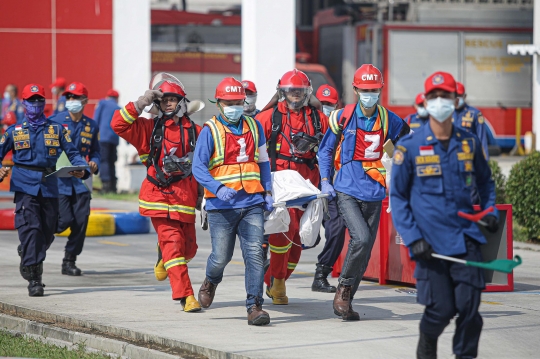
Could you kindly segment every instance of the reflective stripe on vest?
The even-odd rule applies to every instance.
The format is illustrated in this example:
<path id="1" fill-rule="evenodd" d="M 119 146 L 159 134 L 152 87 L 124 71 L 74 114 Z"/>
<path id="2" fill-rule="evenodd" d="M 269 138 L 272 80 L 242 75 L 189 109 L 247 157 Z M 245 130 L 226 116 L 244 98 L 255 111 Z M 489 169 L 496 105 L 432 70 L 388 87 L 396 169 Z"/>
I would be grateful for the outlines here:
<path id="1" fill-rule="evenodd" d="M 224 125 L 215 117 L 205 123 L 210 128 L 214 142 L 214 152 L 209 162 L 208 169 L 213 178 L 227 186 L 238 191 L 242 189 L 251 194 L 265 191 L 260 182 L 260 170 L 257 163 L 259 156 L 259 132 L 257 124 L 255 120 L 248 116 L 244 116 L 242 133 L 239 135 L 234 135 L 230 129 Z M 216 196 L 205 188 L 205 198 L 211 198 Z M 233 139 L 232 143 L 227 144 L 227 139 Z"/>
<path id="2" fill-rule="evenodd" d="M 383 107 L 378 105 L 378 113 L 376 121 L 371 131 L 361 131 L 365 133 L 374 133 L 382 131 L 382 141 L 380 141 L 379 146 L 381 150 L 378 158 L 374 158 L 373 161 L 365 160 L 355 160 L 355 157 L 361 156 L 357 152 L 358 131 L 355 128 L 355 141 L 354 143 L 355 149 L 350 160 L 346 163 L 342 163 L 342 147 L 344 138 L 344 134 L 339 140 L 340 141 L 336 153 L 336 157 L 334 162 L 334 166 L 338 172 L 343 165 L 353 161 L 361 162 L 366 174 L 379 183 L 384 187 L 386 187 L 386 171 L 380 159 L 382 158 L 382 146 L 386 140 L 388 132 L 388 111 Z M 333 111 L 330 116 L 329 120 L 331 131 L 337 134 L 339 130 L 339 118 L 343 115 L 343 111 Z M 344 123 L 343 130 L 345 132 L 348 123 Z M 365 154 L 367 147 L 363 149 Z M 351 121 L 349 118 L 347 122 Z"/>

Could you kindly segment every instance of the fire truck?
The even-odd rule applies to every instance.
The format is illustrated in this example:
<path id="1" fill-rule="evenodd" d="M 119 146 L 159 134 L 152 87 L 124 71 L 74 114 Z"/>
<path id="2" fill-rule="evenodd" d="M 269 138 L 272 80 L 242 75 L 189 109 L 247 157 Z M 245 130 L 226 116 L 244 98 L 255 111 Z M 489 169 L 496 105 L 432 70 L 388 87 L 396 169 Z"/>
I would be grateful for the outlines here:
<path id="1" fill-rule="evenodd" d="M 152 72 L 166 71 L 178 77 L 186 87 L 188 99 L 213 99 L 215 87 L 225 76 L 232 76 L 241 80 L 241 16 L 233 15 L 193 13 L 182 11 L 158 10 L 151 10 L 151 30 Z M 309 29 L 296 29 L 297 47 L 296 68 L 305 72 L 311 80 L 314 90 L 324 83 L 336 86 L 324 65 L 309 63 L 312 54 L 312 44 L 313 32 Z M 208 106 L 204 109 L 193 115 L 193 120 L 200 124 L 213 116 L 215 112 L 214 107 Z M 259 98 L 257 107 L 262 108 L 270 99 Z M 265 86 L 276 87 L 278 78 L 275 83 L 267 84 L 256 84 L 258 88 Z"/>
<path id="2" fill-rule="evenodd" d="M 466 86 L 467 103 L 480 109 L 486 119 L 491 154 L 512 149 L 516 143 L 516 119 L 521 121 L 521 135 L 532 129 L 532 58 L 507 55 L 507 44 L 532 44 L 532 4 L 506 1 L 467 2 L 457 0 L 451 3 L 410 1 L 399 18 L 385 13 L 369 17 L 358 16 L 360 8 L 346 9 L 326 9 L 318 12 L 314 18 L 314 53 L 313 60 L 322 64 L 328 69 L 345 101 L 350 103 L 356 101 L 350 84 L 355 70 L 364 63 L 373 63 L 383 71 L 385 85 L 381 97 L 381 104 L 403 117 L 414 111 L 413 105 L 415 96 L 423 90 L 423 83 L 427 76 L 438 70 L 450 72 Z"/>

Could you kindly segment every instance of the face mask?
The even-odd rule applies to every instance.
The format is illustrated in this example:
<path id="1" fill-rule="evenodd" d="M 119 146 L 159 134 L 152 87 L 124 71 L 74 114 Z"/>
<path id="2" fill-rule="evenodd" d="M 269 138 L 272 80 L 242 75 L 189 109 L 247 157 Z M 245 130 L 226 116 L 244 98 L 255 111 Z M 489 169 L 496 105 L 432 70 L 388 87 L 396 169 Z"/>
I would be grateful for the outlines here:
<path id="1" fill-rule="evenodd" d="M 66 107 L 69 112 L 74 113 L 80 113 L 83 108 L 82 102 L 79 100 L 71 100 L 66 102 Z"/>
<path id="2" fill-rule="evenodd" d="M 455 109 L 454 103 L 454 99 L 446 99 L 439 97 L 438 98 L 429 100 L 427 102 L 427 111 L 431 117 L 441 123 L 445 121 L 450 118 Z"/>
<path id="3" fill-rule="evenodd" d="M 464 99 L 463 97 L 458 97 L 458 104 L 457 108 L 462 108 L 464 105 L 465 104 Z"/>
<path id="4" fill-rule="evenodd" d="M 362 107 L 367 108 L 365 109 L 371 108 L 377 104 L 379 97 L 380 93 L 364 92 L 359 92 L 359 97 Z"/>
<path id="5" fill-rule="evenodd" d="M 58 91 L 56 87 L 53 87 L 51 90 L 52 94 L 56 95 Z"/>
<path id="6" fill-rule="evenodd" d="M 247 95 L 246 98 L 245 103 L 243 106 L 243 111 L 246 113 L 251 113 L 255 111 L 256 107 L 257 95 Z"/>
<path id="7" fill-rule="evenodd" d="M 26 117 L 29 121 L 31 124 L 37 122 L 35 121 L 39 120 L 42 115 L 44 111 L 45 106 L 45 102 L 31 102 L 24 100 L 23 103 L 25 109 L 25 113 Z M 42 119 L 45 119 L 44 115 Z"/>
<path id="8" fill-rule="evenodd" d="M 11 98 L 10 94 L 8 94 L 10 93 L 6 91 L 6 93 L 5 91 L 3 95 L 4 99 L 5 99 L 9 101 Z"/>
<path id="9" fill-rule="evenodd" d="M 424 107 L 418 107 L 417 110 L 418 116 L 424 118 L 428 117 L 429 114 L 426 108 Z"/>
<path id="10" fill-rule="evenodd" d="M 335 110 L 335 107 L 333 106 L 323 105 L 322 108 L 323 112 L 327 117 L 330 116 L 330 113 Z"/>
<path id="11" fill-rule="evenodd" d="M 222 108 L 224 116 L 226 117 L 227 122 L 234 124 L 238 123 L 243 113 L 243 106 L 237 105 L 235 106 L 230 106 L 223 108 Z"/>

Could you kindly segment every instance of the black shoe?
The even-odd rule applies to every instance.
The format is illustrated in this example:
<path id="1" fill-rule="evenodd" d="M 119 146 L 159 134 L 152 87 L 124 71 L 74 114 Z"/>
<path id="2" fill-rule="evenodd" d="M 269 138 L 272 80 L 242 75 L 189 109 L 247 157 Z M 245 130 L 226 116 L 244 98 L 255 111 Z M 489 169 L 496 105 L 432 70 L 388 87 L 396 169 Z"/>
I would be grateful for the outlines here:
<path id="1" fill-rule="evenodd" d="M 44 294 L 44 289 L 45 285 L 40 281 L 38 281 L 30 280 L 29 283 L 28 288 L 28 292 L 30 297 L 42 297 Z"/>
<path id="2" fill-rule="evenodd" d="M 327 266 L 320 264 L 316 264 L 316 270 L 313 283 L 311 287 L 312 291 L 329 293 L 336 293 L 336 287 L 331 285 L 330 284 L 327 279 L 328 275 L 332 272 L 332 267 Z"/>
<path id="3" fill-rule="evenodd" d="M 64 275 L 75 276 L 81 276 L 82 272 L 75 264 L 77 256 L 74 255 L 68 252 L 65 252 L 65 256 L 63 260 L 61 273 Z"/>
<path id="4" fill-rule="evenodd" d="M 428 336 L 424 333 L 420 331 L 420 336 L 417 349 L 417 359 L 437 359 L 437 344 L 438 338 L 433 338 Z"/>

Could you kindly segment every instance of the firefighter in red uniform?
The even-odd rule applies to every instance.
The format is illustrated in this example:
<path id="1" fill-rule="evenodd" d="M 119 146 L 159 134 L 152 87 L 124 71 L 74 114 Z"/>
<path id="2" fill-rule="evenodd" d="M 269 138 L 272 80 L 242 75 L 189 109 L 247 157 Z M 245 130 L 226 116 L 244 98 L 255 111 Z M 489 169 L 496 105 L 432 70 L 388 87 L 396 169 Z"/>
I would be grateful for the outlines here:
<path id="1" fill-rule="evenodd" d="M 173 300 L 180 300 L 185 312 L 194 312 L 202 310 L 195 297 L 188 273 L 187 264 L 195 255 L 197 250 L 195 224 L 195 209 L 198 198 L 198 185 L 191 173 L 191 165 L 195 144 L 200 128 L 192 122 L 186 114 L 188 102 L 183 85 L 173 76 L 166 74 L 158 74 L 153 78 L 151 90 L 147 90 L 137 101 L 128 103 L 125 107 L 115 112 L 110 125 L 117 134 L 136 147 L 141 160 L 147 167 L 147 176 L 142 184 L 139 197 L 139 210 L 141 215 L 150 217 L 158 236 L 158 242 L 162 255 L 162 262 L 170 281 Z M 144 108 L 153 104 L 159 108 L 159 115 L 151 121 L 139 116 Z"/>
<path id="2" fill-rule="evenodd" d="M 262 124 L 268 144 L 268 151 L 272 171 L 295 170 L 314 185 L 318 186 L 320 178 L 317 164 L 316 153 L 320 140 L 328 128 L 328 118 L 320 111 L 309 105 L 312 95 L 312 89 L 311 82 L 305 73 L 295 69 L 284 74 L 278 83 L 277 89 L 280 101 L 273 107 L 261 112 L 256 117 Z M 265 275 L 266 293 L 273 300 L 273 304 L 284 305 L 288 304 L 285 283 L 294 270 L 300 258 L 302 249 L 299 232 L 300 218 L 304 212 L 298 209 L 289 209 L 290 223 L 288 232 L 269 235 L 269 242 L 271 255 L 269 268 Z"/>

